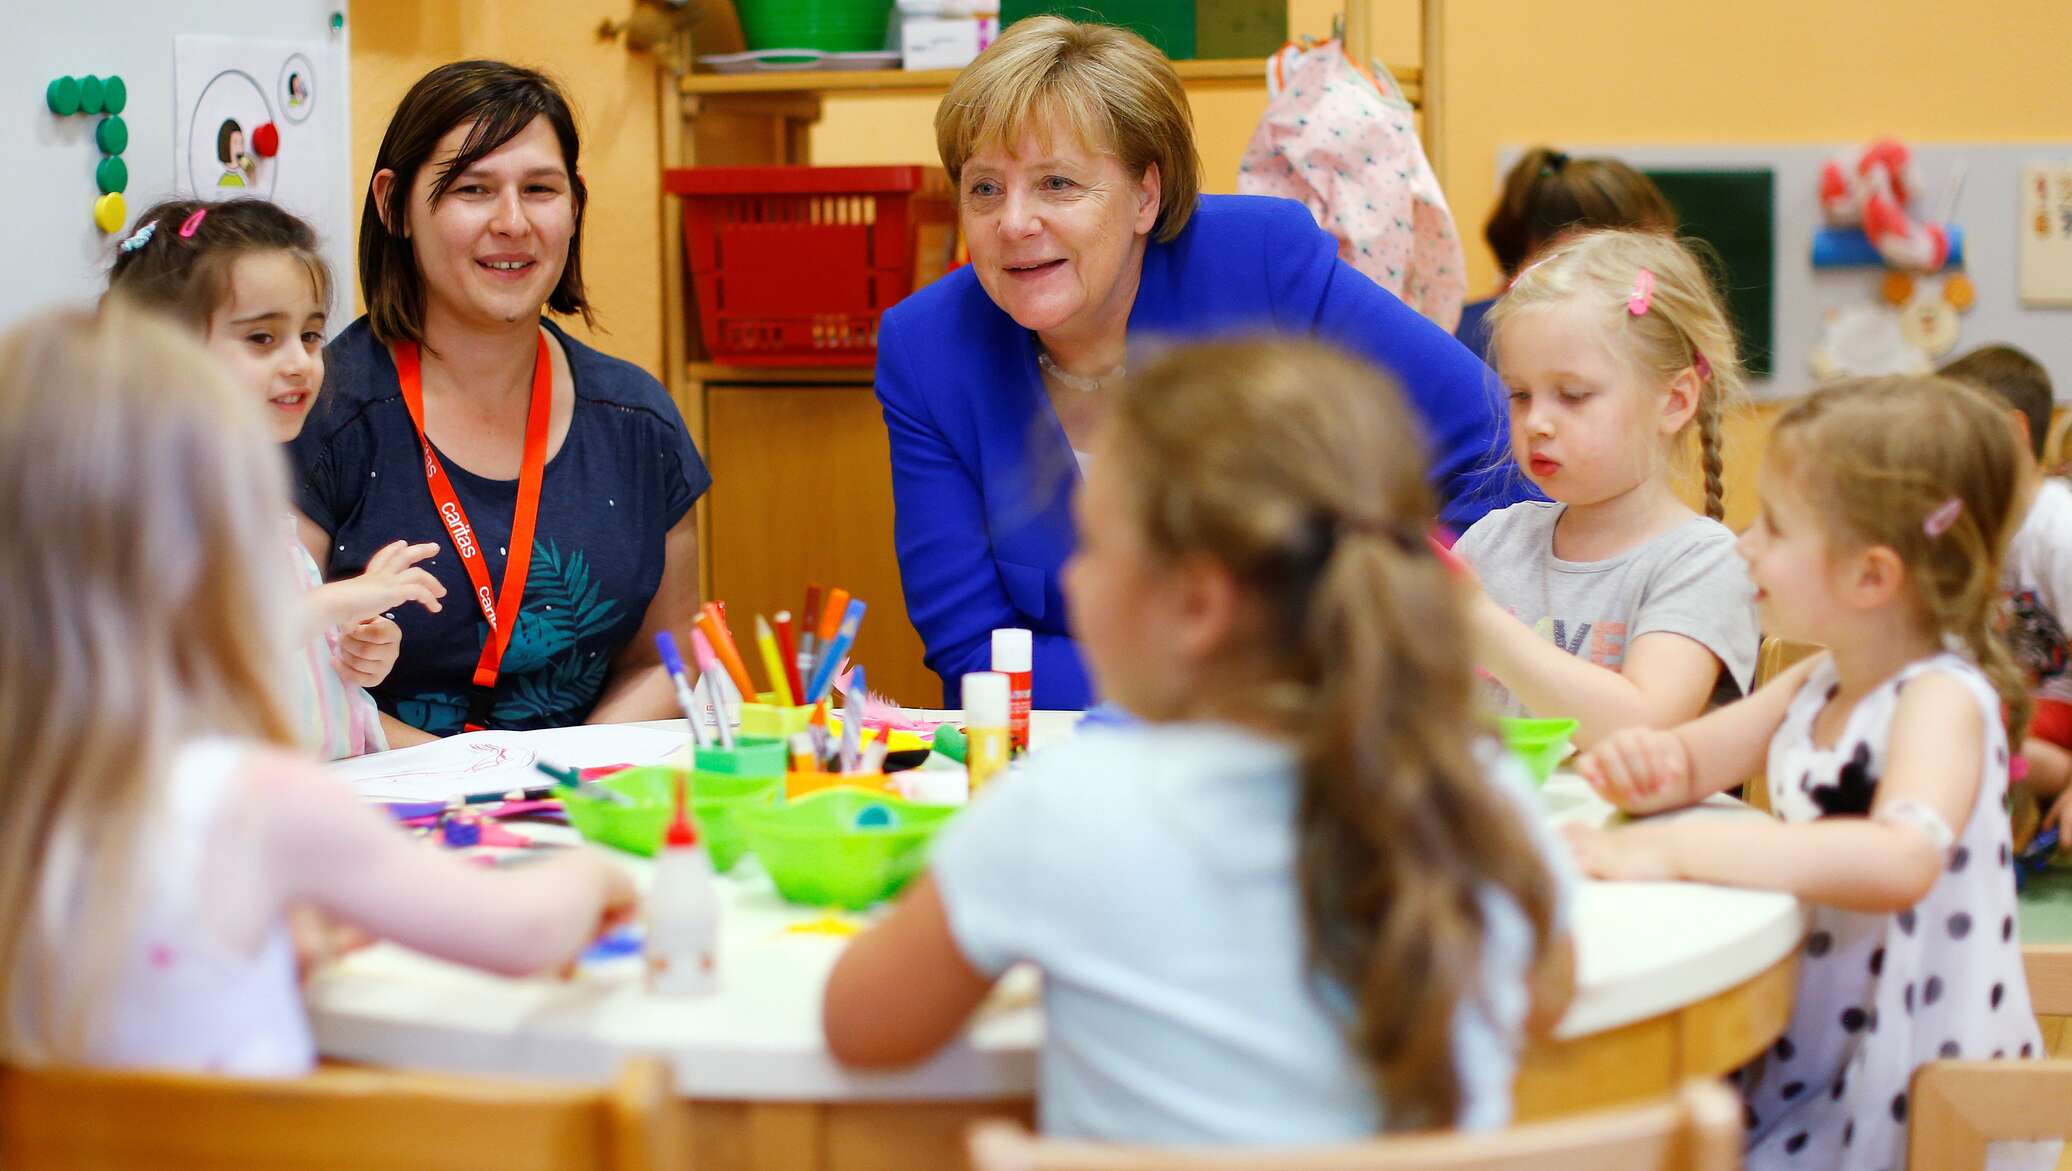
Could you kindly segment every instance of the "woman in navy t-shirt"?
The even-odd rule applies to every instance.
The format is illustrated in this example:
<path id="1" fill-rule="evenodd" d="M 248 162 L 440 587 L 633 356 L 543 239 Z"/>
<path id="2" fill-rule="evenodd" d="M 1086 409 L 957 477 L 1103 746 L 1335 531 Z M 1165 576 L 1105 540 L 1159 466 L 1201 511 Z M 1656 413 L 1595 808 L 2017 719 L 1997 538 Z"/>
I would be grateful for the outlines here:
<path id="1" fill-rule="evenodd" d="M 359 265 L 368 312 L 328 346 L 325 398 L 293 446 L 305 542 L 329 574 L 351 574 L 394 539 L 439 542 L 443 552 L 424 564 L 448 589 L 440 612 L 410 606 L 392 615 L 404 631 L 401 659 L 375 694 L 394 746 L 477 727 L 529 728 L 674 716 L 673 690 L 655 655 L 655 632 L 686 633 L 696 612 L 697 544 L 691 508 L 711 479 L 668 393 L 645 371 L 584 346 L 541 317 L 543 309 L 590 318 L 579 269 L 584 190 L 573 118 L 564 96 L 541 74 L 491 61 L 448 64 L 423 77 L 400 103 L 378 153 L 362 224 Z M 513 530 L 530 532 L 513 550 Z"/>

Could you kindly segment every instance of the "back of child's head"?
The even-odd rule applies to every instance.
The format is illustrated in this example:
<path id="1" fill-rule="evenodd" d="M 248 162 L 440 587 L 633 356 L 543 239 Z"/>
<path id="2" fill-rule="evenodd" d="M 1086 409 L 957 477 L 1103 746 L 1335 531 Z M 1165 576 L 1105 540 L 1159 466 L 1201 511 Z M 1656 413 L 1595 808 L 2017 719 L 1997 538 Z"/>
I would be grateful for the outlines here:
<path id="1" fill-rule="evenodd" d="M 1650 178 L 1615 158 L 1575 158 L 1544 145 L 1528 150 L 1507 174 L 1496 205 L 1485 224 L 1484 236 L 1505 275 L 1515 274 L 1542 247 L 1569 232 L 1599 228 L 1632 228 L 1668 232 L 1677 229 L 1676 213 Z"/>
<path id="2" fill-rule="evenodd" d="M 1461 1104 L 1449 1037 L 1456 1004 L 1478 993 L 1485 926 L 1479 896 L 1493 884 L 1516 901 L 1544 945 L 1551 913 L 1547 877 L 1508 797 L 1492 788 L 1475 753 L 1474 685 L 1459 590 L 1424 535 L 1434 510 L 1416 421 L 1391 380 L 1370 366 L 1314 342 L 1217 342 L 1175 350 L 1133 373 L 1113 403 L 1108 436 L 1135 526 L 1154 558 L 1206 558 L 1225 567 L 1256 602 L 1267 629 L 1246 652 L 1269 664 L 1268 677 L 1210 701 L 1277 721 L 1299 744 L 1303 785 L 1298 814 L 1298 862 L 1313 964 L 1345 988 L 1359 1008 L 1351 1040 L 1371 1064 L 1394 1128 L 1449 1123 Z"/>
<path id="3" fill-rule="evenodd" d="M 2039 460 L 2043 459 L 2050 434 L 2054 404 L 2054 395 L 2048 373 L 2040 363 L 2026 352 L 2012 345 L 1990 344 L 1974 349 L 1948 362 L 1937 371 L 1938 375 L 1966 383 L 1989 393 L 2023 416 L 2027 424 L 2032 454 Z"/>
<path id="4" fill-rule="evenodd" d="M 1695 379 L 1697 407 L 1685 431 L 1696 430 L 1705 483 L 1705 510 L 1714 520 L 1724 517 L 1723 418 L 1726 410 L 1744 400 L 1746 388 L 1736 334 L 1714 277 L 1690 246 L 1663 232 L 1609 229 L 1576 234 L 1550 245 L 1516 280 L 1488 314 L 1494 350 L 1501 362 L 1503 332 L 1522 313 L 1550 306 L 1576 306 L 1603 324 L 1605 345 L 1655 386 L 1666 387 L 1682 376 Z"/>
<path id="5" fill-rule="evenodd" d="M 135 230 L 118 245 L 109 278 L 109 295 L 176 318 L 205 333 L 212 315 L 231 300 L 233 267 L 241 256 L 264 252 L 288 252 L 308 269 L 319 305 L 329 303 L 334 282 L 319 249 L 315 232 L 305 220 L 267 200 L 246 197 L 217 202 L 181 199 L 164 201 L 140 214 Z"/>
<path id="6" fill-rule="evenodd" d="M 85 970 L 106 977 L 115 960 L 136 852 L 169 754 L 183 737 L 227 733 L 287 744 L 294 736 L 276 684 L 289 659 L 284 472 L 257 400 L 228 382 L 197 342 L 152 317 L 115 304 L 100 316 L 64 311 L 29 320 L 0 336 L 0 500 L 0 674 L 0 929 L 0 967 L 7 995 L 0 1010 L 0 1061 L 76 1058 L 97 980 L 59 980 L 52 975 L 59 949 L 87 952 Z M 52 938 L 54 908 L 96 926 L 90 940 Z"/>
<path id="7" fill-rule="evenodd" d="M 1778 418 L 1770 440 L 1769 457 L 1802 499 L 1822 512 L 1829 543 L 1844 549 L 1886 546 L 1901 560 L 1919 619 L 1939 636 L 1960 641 L 1991 679 L 2006 705 L 2011 737 L 2018 743 L 2030 709 L 2027 682 L 2000 636 L 2001 566 L 2008 538 L 2020 520 L 2014 515 L 2016 446 L 1996 401 L 1965 383 L 1930 375 L 1847 379 L 1819 388 Z"/>

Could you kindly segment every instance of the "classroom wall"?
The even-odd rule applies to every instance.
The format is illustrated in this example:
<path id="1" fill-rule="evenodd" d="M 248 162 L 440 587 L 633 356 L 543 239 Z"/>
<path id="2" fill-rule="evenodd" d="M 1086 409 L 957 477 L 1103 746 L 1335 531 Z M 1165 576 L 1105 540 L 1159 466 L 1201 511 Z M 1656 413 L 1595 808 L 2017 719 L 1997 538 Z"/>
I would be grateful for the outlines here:
<path id="1" fill-rule="evenodd" d="M 1884 132 L 1921 142 L 2064 141 L 2072 71 L 2064 68 L 2064 5 L 2053 0 L 2004 0 L 1968 8 L 1958 17 L 1931 0 L 1744 0 L 1736 4 L 1634 4 L 1621 0 L 1565 0 L 1559 4 L 1525 4 L 1510 0 L 1432 0 L 1442 18 L 1441 61 L 1446 102 L 1437 152 L 1441 180 L 1467 240 L 1470 290 L 1493 290 L 1498 275 L 1479 234 L 1500 178 L 1494 163 L 1500 147 L 1542 141 L 1650 145 L 1856 142 Z M 1753 482 L 1770 424 L 1782 404 L 1751 410 L 1730 426 L 1727 453 L 1729 523 L 1746 523 L 1755 509 Z"/>
<path id="2" fill-rule="evenodd" d="M 595 35 L 601 21 L 625 16 L 630 0 L 559 0 L 555 3 L 510 4 L 491 0 L 354 0 L 350 7 L 353 163 L 356 231 L 375 152 L 397 102 L 412 83 L 434 66 L 467 57 L 490 57 L 544 69 L 562 82 L 573 98 L 582 134 L 581 168 L 590 192 L 584 243 L 585 277 L 600 328 L 586 335 L 579 319 L 570 326 L 583 340 L 662 376 L 659 150 L 656 75 L 651 62 Z"/>

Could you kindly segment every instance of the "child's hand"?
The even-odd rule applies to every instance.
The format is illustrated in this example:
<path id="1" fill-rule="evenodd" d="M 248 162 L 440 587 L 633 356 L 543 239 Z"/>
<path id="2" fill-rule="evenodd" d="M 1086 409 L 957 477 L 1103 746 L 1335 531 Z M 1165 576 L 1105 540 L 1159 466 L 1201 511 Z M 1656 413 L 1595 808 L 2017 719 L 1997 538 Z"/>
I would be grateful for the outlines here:
<path id="1" fill-rule="evenodd" d="M 348 626 L 414 601 L 437 613 L 446 590 L 429 572 L 416 567 L 417 563 L 438 554 L 440 545 L 430 542 L 412 545 L 399 540 L 386 546 L 373 555 L 361 575 L 324 585 L 313 591 L 329 625 Z"/>
<path id="2" fill-rule="evenodd" d="M 401 631 L 396 623 L 384 617 L 374 617 L 344 628 L 334 661 L 339 677 L 350 686 L 370 688 L 382 682 L 392 669 L 400 654 Z"/>
<path id="3" fill-rule="evenodd" d="M 1575 767 L 1601 798 L 1624 812 L 1647 813 L 1687 805 L 1694 769 L 1686 742 L 1673 732 L 1643 728 L 1627 728 L 1611 735 L 1580 757 Z"/>
<path id="4" fill-rule="evenodd" d="M 1653 825 L 1608 829 L 1571 822 L 1560 827 L 1578 867 L 1587 877 L 1612 881 L 1672 881 L 1679 878 L 1667 826 Z"/>
<path id="5" fill-rule="evenodd" d="M 595 850 L 573 851 L 565 865 L 579 874 L 577 881 L 587 880 L 594 885 L 598 895 L 597 921 L 582 939 L 581 947 L 564 962 L 558 973 L 562 979 L 573 979 L 583 950 L 600 938 L 633 922 L 639 911 L 639 896 L 624 868 L 608 860 Z"/>
<path id="6" fill-rule="evenodd" d="M 311 907 L 297 906 L 289 910 L 289 924 L 296 954 L 298 982 L 305 983 L 314 972 L 351 952 L 370 946 L 376 940 L 373 936 L 358 928 L 335 920 Z"/>

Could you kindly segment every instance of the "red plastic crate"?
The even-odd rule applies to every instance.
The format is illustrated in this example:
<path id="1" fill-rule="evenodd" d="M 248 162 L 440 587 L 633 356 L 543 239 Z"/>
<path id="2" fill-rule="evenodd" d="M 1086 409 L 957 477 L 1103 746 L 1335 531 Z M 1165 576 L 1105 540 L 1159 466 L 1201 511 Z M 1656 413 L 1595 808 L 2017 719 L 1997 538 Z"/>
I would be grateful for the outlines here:
<path id="1" fill-rule="evenodd" d="M 919 166 L 837 167 L 759 166 L 682 168 L 664 171 L 664 189 L 683 198 L 684 240 L 704 345 L 714 361 L 749 366 L 841 366 L 873 364 L 879 315 L 914 288 L 917 232 L 921 225 L 954 223 L 954 207 L 940 170 Z"/>

